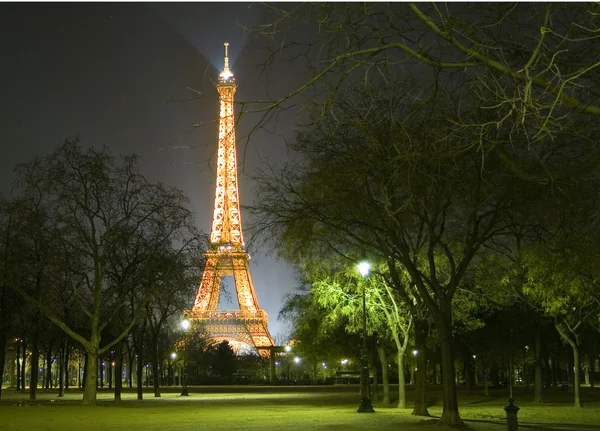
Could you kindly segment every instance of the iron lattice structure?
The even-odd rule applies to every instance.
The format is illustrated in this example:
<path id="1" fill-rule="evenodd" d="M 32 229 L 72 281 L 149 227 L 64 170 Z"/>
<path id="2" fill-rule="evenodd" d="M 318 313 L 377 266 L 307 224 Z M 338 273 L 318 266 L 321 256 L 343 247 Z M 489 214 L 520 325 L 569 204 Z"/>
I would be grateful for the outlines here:
<path id="1" fill-rule="evenodd" d="M 242 229 L 237 172 L 234 114 L 234 95 L 237 87 L 228 63 L 228 43 L 225 43 L 224 69 L 219 76 L 217 87 L 220 103 L 220 109 L 215 200 L 209 250 L 205 254 L 206 264 L 192 310 L 188 310 L 184 313 L 187 318 L 204 324 L 208 333 L 214 340 L 233 340 L 243 342 L 255 348 L 262 356 L 268 356 L 268 347 L 275 346 L 268 329 L 268 317 L 266 312 L 260 309 L 250 274 L 248 262 L 250 258 L 245 249 Z M 221 280 L 222 276 L 233 276 L 240 310 L 217 310 L 219 300 Z"/>

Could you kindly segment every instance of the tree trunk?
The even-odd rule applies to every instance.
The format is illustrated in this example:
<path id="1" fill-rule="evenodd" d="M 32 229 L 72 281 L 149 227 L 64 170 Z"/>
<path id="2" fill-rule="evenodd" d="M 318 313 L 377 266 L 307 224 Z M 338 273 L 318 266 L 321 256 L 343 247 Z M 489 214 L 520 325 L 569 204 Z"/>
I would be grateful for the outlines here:
<path id="1" fill-rule="evenodd" d="M 489 367 L 486 362 L 483 362 L 483 380 L 484 396 L 488 397 L 490 396 L 489 391 L 489 376 L 490 372 Z"/>
<path id="2" fill-rule="evenodd" d="M 469 350 L 466 350 L 466 353 L 464 361 L 464 370 L 465 386 L 467 394 L 471 395 L 473 394 L 474 378 L 474 365 L 473 361 L 472 354 Z"/>
<path id="3" fill-rule="evenodd" d="M 574 374 L 573 379 L 574 406 L 578 408 L 582 407 L 582 403 L 580 395 L 581 373 L 581 360 L 580 351 L 577 343 L 572 343 L 573 357 L 573 370 Z"/>
<path id="4" fill-rule="evenodd" d="M 69 353 L 69 337 L 65 335 L 65 342 L 64 361 L 63 366 L 64 370 L 65 382 L 65 392 L 68 390 L 70 385 L 69 380 L 70 376 L 69 371 L 69 362 L 71 359 Z"/>
<path id="5" fill-rule="evenodd" d="M 492 365 L 491 370 L 490 379 L 493 386 L 496 387 L 500 386 L 500 371 L 497 365 Z"/>
<path id="6" fill-rule="evenodd" d="M 25 340 L 22 340 L 22 352 L 21 373 L 21 389 L 24 393 L 25 390 L 26 384 L 26 351 L 27 346 Z"/>
<path id="7" fill-rule="evenodd" d="M 379 344 L 377 344 L 377 350 L 379 358 L 381 365 L 381 373 L 383 388 L 383 398 L 382 402 L 384 406 L 390 406 L 390 397 L 389 374 L 389 367 L 386 354 L 384 348 Z"/>
<path id="8" fill-rule="evenodd" d="M 30 361 L 30 381 L 29 400 L 36 400 L 39 371 L 39 328 L 36 329 L 33 336 L 32 343 L 32 351 Z"/>
<path id="9" fill-rule="evenodd" d="M 513 354 L 509 353 L 509 361 L 508 376 L 508 380 L 509 398 L 513 399 L 513 389 L 514 369 L 513 364 L 512 355 Z"/>
<path id="10" fill-rule="evenodd" d="M 414 331 L 415 347 L 417 351 L 416 362 L 417 370 L 416 374 L 415 397 L 415 405 L 412 414 L 422 416 L 430 416 L 427 408 L 426 397 L 427 360 L 427 342 L 428 326 L 426 322 L 416 320 L 414 324 Z"/>
<path id="11" fill-rule="evenodd" d="M 453 340 L 451 324 L 451 314 L 449 310 L 444 311 L 440 310 L 436 315 L 436 324 L 440 340 L 442 381 L 444 398 L 443 403 L 443 411 L 440 419 L 440 423 L 448 425 L 462 425 L 463 423 L 459 413 L 457 393 L 456 389 L 454 357 L 452 350 L 452 346 Z"/>
<path id="12" fill-rule="evenodd" d="M 82 377 L 81 360 L 81 352 L 79 349 L 77 354 L 78 356 L 77 365 L 78 363 L 77 376 L 77 386 L 78 388 L 82 388 L 82 382 L 81 375 Z M 88 355 L 84 355 L 84 369 L 85 371 L 85 366 L 86 356 Z"/>
<path id="13" fill-rule="evenodd" d="M 373 344 L 374 348 L 370 350 L 372 354 L 373 374 L 373 383 L 371 395 L 371 401 L 379 401 L 379 390 L 380 376 L 379 367 L 377 366 L 378 362 L 378 352 L 377 348 L 378 344 L 378 338 L 376 335 L 373 339 Z"/>
<path id="14" fill-rule="evenodd" d="M 121 402 L 122 383 L 123 361 L 123 342 L 119 342 L 115 347 L 115 360 L 114 358 L 115 366 L 114 368 L 115 372 L 114 393 L 114 402 L 118 404 Z"/>
<path id="15" fill-rule="evenodd" d="M 67 342 L 67 336 L 65 335 L 60 351 L 59 364 L 58 368 L 59 372 L 59 388 L 58 397 L 64 397 L 65 392 L 66 374 L 66 367 L 65 367 L 67 356 L 66 358 Z"/>
<path id="16" fill-rule="evenodd" d="M 594 378 L 595 372 L 595 355 L 590 355 L 590 387 L 593 388 L 595 387 L 595 382 Z"/>
<path id="17" fill-rule="evenodd" d="M 96 406 L 96 400 L 98 380 L 98 367 L 100 335 L 94 332 L 92 332 L 89 345 L 85 346 L 86 350 L 86 355 L 85 374 L 83 396 L 83 405 L 92 406 Z"/>
<path id="18" fill-rule="evenodd" d="M 539 326 L 535 329 L 535 366 L 534 389 L 534 404 L 543 404 L 543 397 L 542 393 L 543 383 L 542 362 L 541 343 L 541 332 Z"/>
<path id="19" fill-rule="evenodd" d="M 138 401 L 143 399 L 143 372 L 144 368 L 143 364 L 142 349 L 140 349 L 137 356 L 136 369 L 137 397 Z"/>
<path id="20" fill-rule="evenodd" d="M 128 379 L 128 383 L 129 389 L 132 389 L 133 387 L 133 373 L 134 357 L 132 353 L 128 358 L 129 360 Z"/>
<path id="21" fill-rule="evenodd" d="M 7 301 L 6 299 L 8 287 L 6 283 L 8 282 L 7 260 L 4 260 L 4 269 L 0 283 L 0 401 L 2 398 L 2 386 L 4 373 L 6 349 L 8 333 L 8 318 Z M 7 239 L 3 245 L 4 249 L 8 249 L 9 240 Z M 17 367 L 18 365 L 18 360 L 17 358 Z"/>
<path id="22" fill-rule="evenodd" d="M 48 347 L 46 351 L 46 370 L 43 388 L 48 389 L 52 388 L 52 343 L 49 343 Z"/>
<path id="23" fill-rule="evenodd" d="M 99 373 L 100 383 L 100 387 L 103 388 L 104 386 L 104 368 L 103 359 L 101 355 L 98 355 L 97 365 Z"/>
<path id="24" fill-rule="evenodd" d="M 83 393 L 83 405 L 91 406 L 95 406 L 96 402 L 98 371 L 98 354 L 97 349 L 89 348 L 86 351 L 86 361 L 84 374 Z"/>
<path id="25" fill-rule="evenodd" d="M 160 388 L 160 383 L 159 379 L 160 373 L 159 369 L 160 365 L 159 361 L 158 342 L 158 337 L 159 335 L 157 331 L 152 337 L 152 367 L 153 381 L 154 397 L 161 397 Z"/>
<path id="26" fill-rule="evenodd" d="M 108 369 L 107 376 L 108 389 L 112 389 L 113 387 L 113 364 L 112 366 L 113 361 L 111 357 L 109 355 L 106 368 Z"/>
<path id="27" fill-rule="evenodd" d="M 22 382 L 21 373 L 20 360 L 21 351 L 20 353 L 21 347 L 21 340 L 17 338 L 16 351 L 16 383 L 16 390 L 17 392 L 21 391 L 22 387 L 21 380 Z"/>
<path id="28" fill-rule="evenodd" d="M 5 330 L 3 329 L 0 333 L 0 401 L 2 398 L 2 378 L 4 375 L 5 358 L 7 339 L 7 335 Z"/>
<path id="29" fill-rule="evenodd" d="M 572 336 L 568 333 L 566 328 L 564 328 L 562 324 L 555 320 L 555 326 L 561 337 L 571 346 L 573 353 L 573 382 L 574 406 L 578 408 L 582 407 L 580 395 L 581 364 L 580 352 L 577 338 L 575 334 Z"/>
<path id="30" fill-rule="evenodd" d="M 398 385 L 399 393 L 398 408 L 403 409 L 407 408 L 406 397 L 406 386 L 404 370 L 404 351 L 398 348 L 397 353 L 398 379 L 399 380 Z"/>
<path id="31" fill-rule="evenodd" d="M 144 321 L 142 325 L 136 329 L 133 333 L 133 349 L 135 353 L 136 357 L 136 385 L 137 399 L 142 401 L 143 397 L 143 353 L 143 345 L 144 335 L 146 327 L 146 321 Z"/>
<path id="32" fill-rule="evenodd" d="M 81 386 L 82 389 L 85 389 L 86 382 L 85 377 L 87 373 L 88 361 L 88 355 L 86 351 L 84 359 L 83 375 L 84 377 Z"/>
<path id="33" fill-rule="evenodd" d="M 379 367 L 375 364 L 377 364 L 377 358 L 373 358 L 376 360 L 372 363 L 374 364 L 373 369 L 373 383 L 371 391 L 371 400 L 375 402 L 379 402 L 379 391 L 380 381 L 379 383 L 380 376 Z"/>

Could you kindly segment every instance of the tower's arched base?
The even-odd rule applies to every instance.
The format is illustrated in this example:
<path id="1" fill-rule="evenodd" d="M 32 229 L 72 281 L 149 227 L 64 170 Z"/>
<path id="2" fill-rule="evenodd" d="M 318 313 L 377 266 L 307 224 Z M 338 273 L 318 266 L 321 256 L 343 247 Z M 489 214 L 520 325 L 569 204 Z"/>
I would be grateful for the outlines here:
<path id="1" fill-rule="evenodd" d="M 224 310 L 200 311 L 188 310 L 183 314 L 191 321 L 196 322 L 202 325 L 208 336 L 216 341 L 223 340 L 232 340 L 247 344 L 256 350 L 259 355 L 263 357 L 269 357 L 269 350 L 264 348 L 275 345 L 267 329 L 267 320 L 266 313 L 262 310 L 245 311 L 239 310 Z"/>

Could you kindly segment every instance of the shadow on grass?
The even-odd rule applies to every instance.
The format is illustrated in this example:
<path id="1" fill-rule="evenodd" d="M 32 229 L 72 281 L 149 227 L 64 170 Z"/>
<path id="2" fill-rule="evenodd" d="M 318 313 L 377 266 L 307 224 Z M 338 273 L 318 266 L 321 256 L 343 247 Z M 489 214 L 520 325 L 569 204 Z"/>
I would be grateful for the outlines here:
<path id="1" fill-rule="evenodd" d="M 474 420 L 463 420 L 463 425 L 451 426 L 452 429 L 460 430 L 465 431 L 477 431 L 469 423 L 479 423 L 500 426 L 507 426 L 503 423 L 498 421 Z M 442 426 L 440 423 L 440 417 L 433 416 L 430 418 L 421 420 L 420 423 L 422 425 L 429 425 Z"/>
<path id="2" fill-rule="evenodd" d="M 538 431 L 563 431 L 586 430 L 600 431 L 600 425 L 571 424 L 567 423 L 543 423 L 523 422 L 519 422 L 518 427 L 521 428 L 532 429 Z M 502 426 L 504 429 L 506 426 L 506 421 L 497 421 L 478 419 L 469 419 L 464 421 L 466 422 L 488 424 Z"/>

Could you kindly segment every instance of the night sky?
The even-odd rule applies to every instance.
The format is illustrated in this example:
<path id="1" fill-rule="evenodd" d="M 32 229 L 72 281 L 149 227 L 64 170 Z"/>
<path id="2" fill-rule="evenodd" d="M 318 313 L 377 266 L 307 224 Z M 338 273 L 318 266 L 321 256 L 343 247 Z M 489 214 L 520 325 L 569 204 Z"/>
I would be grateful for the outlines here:
<path id="1" fill-rule="evenodd" d="M 257 47 L 261 42 L 246 36 L 236 23 L 253 27 L 265 19 L 260 5 L 235 3 L 136 3 L 62 4 L 2 3 L 0 7 L 0 80 L 2 84 L 0 129 L 3 152 L 0 161 L 3 195 L 10 193 L 14 164 L 28 161 L 33 154 L 47 155 L 68 136 L 80 136 L 85 146 L 108 146 L 114 155 L 134 152 L 142 156 L 141 169 L 148 179 L 163 182 L 181 188 L 191 200 L 198 228 L 209 233 L 214 199 L 215 154 L 217 146 L 218 95 L 212 83 L 223 66 L 223 42 L 230 41 L 230 63 L 238 84 L 236 99 L 264 98 L 266 89 L 273 94 L 292 84 L 290 70 L 280 69 L 283 80 L 273 73 L 266 83 L 259 67 L 261 52 Z M 253 203 L 253 185 L 250 177 L 266 158 L 274 162 L 285 160 L 287 154 L 282 138 L 293 138 L 294 115 L 287 115 L 276 123 L 278 136 L 265 132 L 258 133 L 248 142 L 243 138 L 254 123 L 249 117 L 237 129 L 241 206 Z M 295 288 L 294 275 L 286 264 L 275 260 L 270 250 L 251 248 L 251 273 L 261 307 L 268 312 L 270 331 L 274 337 L 286 332 L 285 324 L 277 319 L 284 295 Z M 245 228 L 249 224 L 247 211 L 241 210 Z M 204 93 L 205 97 L 184 101 L 198 96 L 187 87 Z M 237 304 L 220 306 L 237 308 Z"/>

